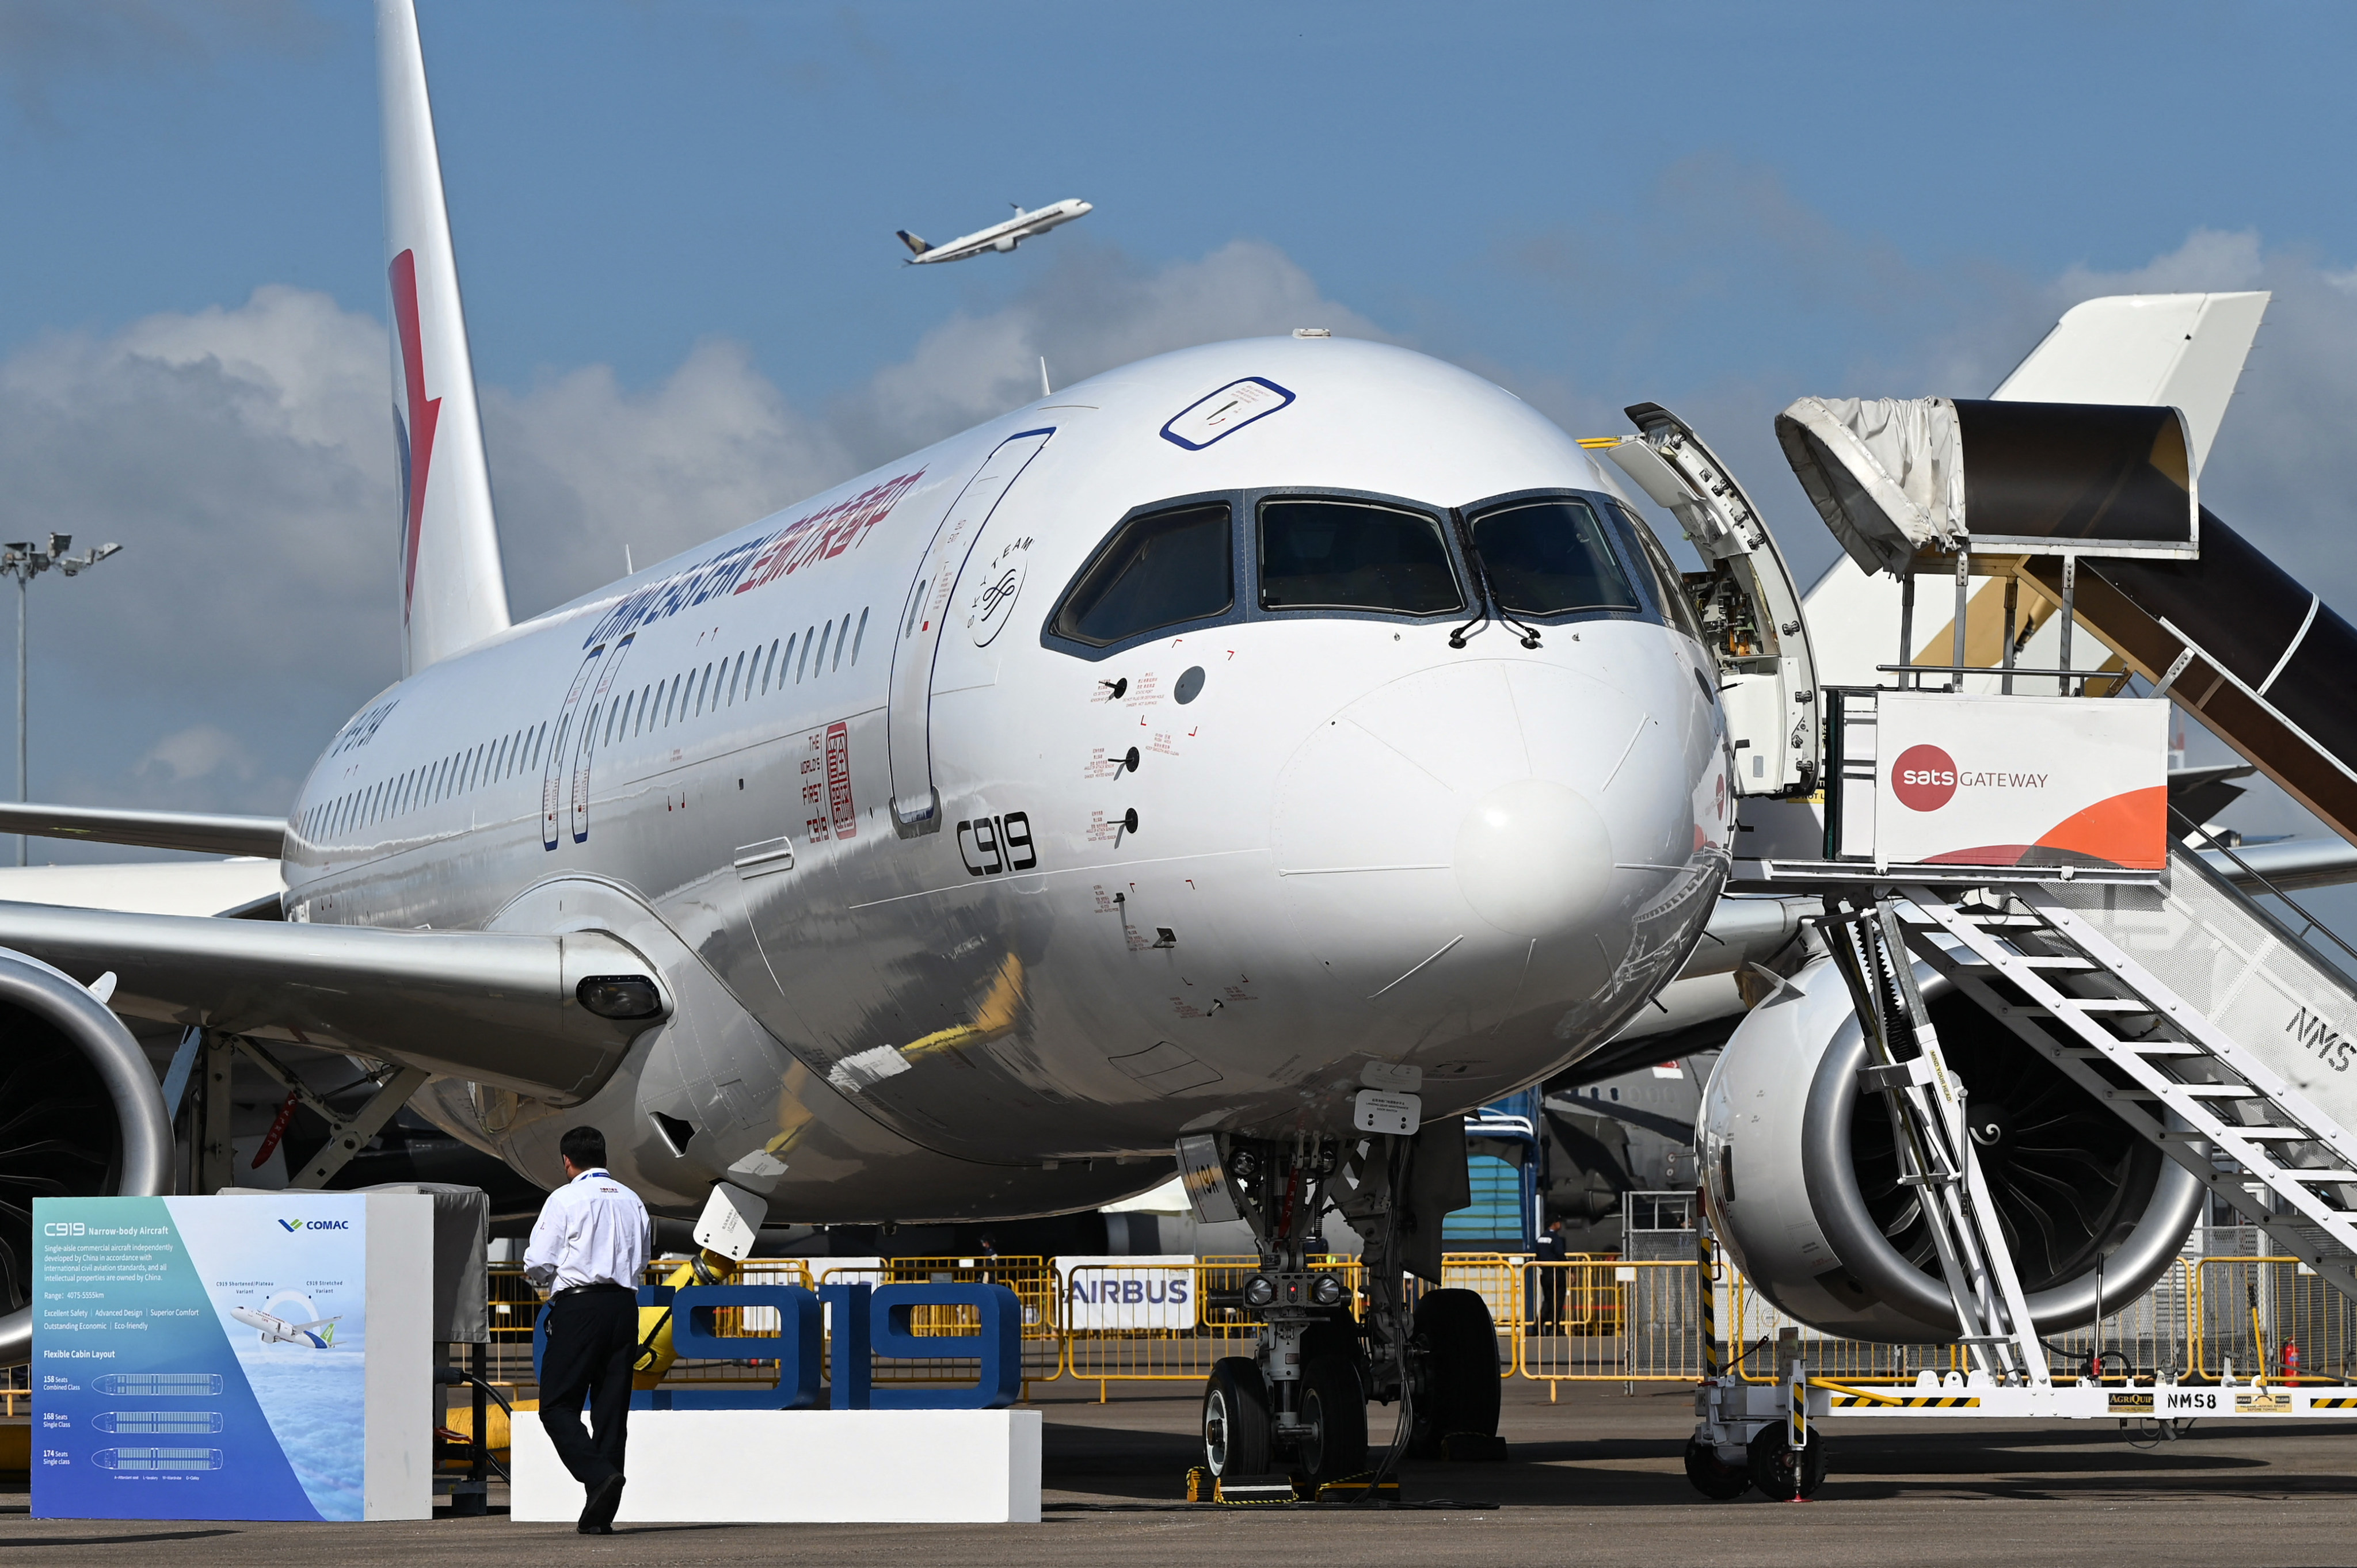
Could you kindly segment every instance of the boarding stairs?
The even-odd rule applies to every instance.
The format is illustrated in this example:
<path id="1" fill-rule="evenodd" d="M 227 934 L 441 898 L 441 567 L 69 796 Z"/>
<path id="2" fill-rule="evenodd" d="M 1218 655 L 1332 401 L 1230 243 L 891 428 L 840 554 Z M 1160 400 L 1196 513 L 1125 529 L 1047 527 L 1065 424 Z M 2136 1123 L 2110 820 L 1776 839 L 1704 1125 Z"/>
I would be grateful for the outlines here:
<path id="1" fill-rule="evenodd" d="M 2061 880 L 1977 889 L 1916 884 L 1889 901 L 1910 949 L 2233 1208 L 2345 1295 L 2357 1297 L 2357 985 L 2182 846 L 2173 852 L 2168 888 L 2096 887 Z"/>

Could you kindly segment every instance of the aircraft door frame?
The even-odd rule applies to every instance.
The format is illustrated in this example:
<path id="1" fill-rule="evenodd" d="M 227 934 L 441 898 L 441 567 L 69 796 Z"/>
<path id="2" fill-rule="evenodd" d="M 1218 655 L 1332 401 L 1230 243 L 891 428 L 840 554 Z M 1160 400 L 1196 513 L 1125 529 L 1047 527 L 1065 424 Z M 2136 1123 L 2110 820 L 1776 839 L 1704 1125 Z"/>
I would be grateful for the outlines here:
<path id="1" fill-rule="evenodd" d="M 940 799 L 932 779 L 930 737 L 931 686 L 945 616 L 966 564 L 1001 501 L 1055 433 L 1055 425 L 1018 432 L 999 443 L 971 477 L 943 515 L 904 600 L 899 630 L 894 637 L 887 719 L 893 818 L 903 835 L 936 831 L 940 824 Z"/>
<path id="2" fill-rule="evenodd" d="M 542 799 L 544 850 L 553 852 L 559 846 L 560 832 L 558 819 L 567 744 L 583 693 L 602 663 L 608 646 L 600 641 L 587 650 L 554 723 L 544 765 L 543 795 Z"/>
<path id="3" fill-rule="evenodd" d="M 623 636 L 614 646 L 610 656 L 604 660 L 588 709 L 589 720 L 579 737 L 571 775 L 571 830 L 575 843 L 585 843 L 588 833 L 588 815 L 591 767 L 597 743 L 596 721 L 608 701 L 614 682 L 634 643 L 634 632 Z"/>

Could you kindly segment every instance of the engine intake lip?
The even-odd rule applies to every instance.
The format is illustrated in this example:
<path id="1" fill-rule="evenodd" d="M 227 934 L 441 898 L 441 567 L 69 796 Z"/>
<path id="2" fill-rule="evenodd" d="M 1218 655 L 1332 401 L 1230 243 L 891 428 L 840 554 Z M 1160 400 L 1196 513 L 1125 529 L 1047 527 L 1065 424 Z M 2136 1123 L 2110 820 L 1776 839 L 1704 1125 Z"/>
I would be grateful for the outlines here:
<path id="1" fill-rule="evenodd" d="M 1885 1237 L 1869 1212 L 1850 1154 L 1850 1128 L 1860 1105 L 1857 1072 L 1866 1060 L 1866 1039 L 1854 1017 L 1842 1026 L 1819 1060 L 1803 1118 L 1802 1171 L 1811 1208 L 1831 1247 L 1852 1276 L 1894 1312 L 1923 1324 L 1925 1341 L 1945 1341 L 1960 1331 L 1944 1282 L 1913 1266 Z M 2198 1176 L 2172 1159 L 2163 1158 L 2150 1198 L 2128 1236 L 2093 1270 L 2027 1296 L 2032 1320 L 2040 1333 L 2062 1332 L 2093 1321 L 2099 1305 L 2126 1306 L 2148 1291 L 2177 1257 L 2206 1192 Z M 1918 966 L 1917 977 L 1927 1003 L 1951 991 L 1949 982 Z"/>
<path id="2" fill-rule="evenodd" d="M 120 1139 L 115 1196 L 158 1196 L 170 1190 L 173 1137 L 155 1074 L 142 1049 L 124 1024 L 81 984 L 52 966 L 13 950 L 0 949 L 0 1006 L 14 1006 L 47 1021 L 84 1054 L 107 1090 Z M 28 1359 L 32 1320 L 30 1306 L 0 1317 L 0 1366 Z"/>

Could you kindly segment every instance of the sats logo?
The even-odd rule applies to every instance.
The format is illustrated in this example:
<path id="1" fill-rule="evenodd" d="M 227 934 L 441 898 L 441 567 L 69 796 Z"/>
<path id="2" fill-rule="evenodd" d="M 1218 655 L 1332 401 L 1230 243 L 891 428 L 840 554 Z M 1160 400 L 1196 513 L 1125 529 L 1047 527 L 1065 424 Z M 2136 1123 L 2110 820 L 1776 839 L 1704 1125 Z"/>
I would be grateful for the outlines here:
<path id="1" fill-rule="evenodd" d="M 331 1230 L 349 1230 L 350 1222 L 346 1219 L 280 1219 L 278 1222 L 287 1232 Z"/>
<path id="2" fill-rule="evenodd" d="M 1955 794 L 1958 779 L 1956 766 L 1949 754 L 1937 746 L 1919 745 L 1908 748 L 1898 758 L 1891 771 L 1891 788 L 1900 802 L 1916 811 L 1932 811 L 1944 806 Z"/>

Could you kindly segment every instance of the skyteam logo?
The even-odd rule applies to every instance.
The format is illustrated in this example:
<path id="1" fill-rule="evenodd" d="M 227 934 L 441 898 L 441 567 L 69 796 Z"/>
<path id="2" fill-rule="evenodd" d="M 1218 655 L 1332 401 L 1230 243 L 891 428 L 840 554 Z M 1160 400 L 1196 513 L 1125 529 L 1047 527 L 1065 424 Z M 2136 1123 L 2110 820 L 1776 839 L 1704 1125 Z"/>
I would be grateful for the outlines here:
<path id="1" fill-rule="evenodd" d="M 349 1230 L 351 1223 L 347 1219 L 282 1219 L 277 1221 L 289 1233 L 304 1230 Z"/>

